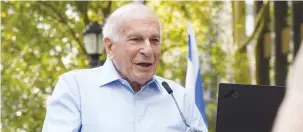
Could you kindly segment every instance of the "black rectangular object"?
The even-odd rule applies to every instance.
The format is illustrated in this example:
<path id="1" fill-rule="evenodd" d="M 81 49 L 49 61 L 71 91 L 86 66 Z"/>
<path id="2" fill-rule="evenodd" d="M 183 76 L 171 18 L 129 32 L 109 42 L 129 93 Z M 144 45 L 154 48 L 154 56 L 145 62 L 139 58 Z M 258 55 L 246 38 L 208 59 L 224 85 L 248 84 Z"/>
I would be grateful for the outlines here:
<path id="1" fill-rule="evenodd" d="M 218 100 L 217 111 L 216 128 L 216 132 L 271 132 L 272 127 L 276 116 L 277 111 L 283 99 L 285 92 L 285 86 L 274 86 L 254 85 L 234 84 L 220 83 L 219 86 Z"/>

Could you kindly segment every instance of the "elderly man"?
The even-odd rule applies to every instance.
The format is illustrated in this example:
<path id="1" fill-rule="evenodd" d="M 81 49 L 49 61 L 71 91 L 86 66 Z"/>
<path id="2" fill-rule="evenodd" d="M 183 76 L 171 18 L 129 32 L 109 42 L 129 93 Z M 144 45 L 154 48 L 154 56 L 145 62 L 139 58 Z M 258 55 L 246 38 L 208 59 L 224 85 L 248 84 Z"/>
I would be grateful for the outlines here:
<path id="1" fill-rule="evenodd" d="M 132 3 L 121 7 L 112 13 L 107 20 L 103 30 L 104 39 L 104 44 L 107 54 L 107 59 L 104 65 L 99 68 L 75 70 L 66 73 L 60 76 L 52 95 L 47 106 L 47 111 L 43 129 L 44 132 L 76 132 L 80 131 L 85 132 L 184 132 L 192 128 L 205 132 L 207 132 L 206 126 L 193 99 L 182 86 L 170 80 L 165 79 L 155 75 L 156 70 L 160 59 L 161 35 L 161 28 L 159 20 L 153 11 L 141 4 Z M 171 88 L 182 113 L 184 116 L 184 120 L 182 119 L 175 103 L 173 99 L 162 85 L 162 82 L 166 82 Z"/>

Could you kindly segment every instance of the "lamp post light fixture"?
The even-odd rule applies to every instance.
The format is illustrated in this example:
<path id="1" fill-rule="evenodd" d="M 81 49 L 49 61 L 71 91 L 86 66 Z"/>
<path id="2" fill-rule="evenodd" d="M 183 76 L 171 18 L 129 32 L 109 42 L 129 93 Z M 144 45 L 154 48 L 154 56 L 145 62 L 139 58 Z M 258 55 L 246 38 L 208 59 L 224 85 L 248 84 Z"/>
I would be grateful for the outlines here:
<path id="1" fill-rule="evenodd" d="M 103 53 L 104 49 L 103 39 L 102 30 L 103 25 L 96 23 L 98 22 L 93 22 L 86 26 L 86 27 L 83 32 L 84 36 L 83 40 L 84 42 L 85 49 L 87 53 L 89 60 L 89 64 L 92 68 L 97 67 L 101 65 L 102 65 L 99 59 L 99 56 Z"/>

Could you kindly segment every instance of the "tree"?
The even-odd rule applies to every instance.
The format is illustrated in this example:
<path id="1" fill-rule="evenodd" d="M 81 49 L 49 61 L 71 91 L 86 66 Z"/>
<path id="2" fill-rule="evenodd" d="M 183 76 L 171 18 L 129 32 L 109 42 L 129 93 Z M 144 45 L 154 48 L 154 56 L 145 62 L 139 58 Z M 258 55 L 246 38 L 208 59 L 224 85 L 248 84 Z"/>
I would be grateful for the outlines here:
<path id="1" fill-rule="evenodd" d="M 82 2 L 3 2 L 2 7 L 3 11 L 1 15 L 3 26 L 1 37 L 2 41 L 2 48 L 4 52 L 0 53 L 5 61 L 2 63 L 3 69 L 1 70 L 2 78 L 2 95 L 7 95 L 2 97 L 2 104 L 3 108 L 1 112 L 4 131 L 14 131 L 18 130 L 33 131 L 41 131 L 41 128 L 45 112 L 45 103 L 47 98 L 51 93 L 58 76 L 67 71 L 77 68 L 87 68 L 87 61 L 85 57 L 85 51 L 82 42 L 82 30 L 87 22 L 97 20 L 101 21 L 103 16 L 95 14 L 99 11 L 94 9 L 94 5 L 104 5 L 97 8 L 106 10 L 109 2 L 98 4 Z"/>
<path id="2" fill-rule="evenodd" d="M 2 26 L 1 30 L 2 58 L 1 68 L 2 80 L 1 88 L 2 98 L 2 105 L 1 118 L 3 131 L 31 131 L 29 132 L 41 131 L 41 129 L 45 114 L 45 104 L 55 85 L 59 75 L 71 70 L 83 68 L 89 68 L 83 44 L 82 31 L 87 24 L 94 21 L 101 23 L 115 9 L 130 1 L 62 1 L 58 2 L 44 1 L 5 1 L 1 3 L 1 16 Z M 208 1 L 200 2 L 172 2 L 149 1 L 145 4 L 155 10 L 163 24 L 163 33 L 162 54 L 163 54 L 157 74 L 179 82 L 183 85 L 185 81 L 187 44 L 186 20 L 190 20 L 194 23 L 199 51 L 207 50 L 212 51 L 212 61 L 207 63 L 211 63 L 215 65 L 216 73 L 210 72 L 207 76 L 203 76 L 203 80 L 212 80 L 210 75 L 223 76 L 223 72 L 224 66 L 218 64 L 223 55 L 218 53 L 222 53 L 219 42 L 209 41 L 206 36 L 214 37 L 214 32 L 210 31 L 209 27 L 217 27 L 216 23 L 212 20 L 220 6 L 221 2 L 212 2 Z M 185 19 L 185 11 L 191 14 L 189 18 Z M 103 54 L 99 60 L 104 60 L 107 54 Z M 211 118 L 211 122 L 215 122 L 215 118 Z M 167 11 L 173 12 L 168 15 Z M 185 10 L 181 6 L 185 5 Z M 220 72 L 216 71 L 220 68 Z"/>
<path id="3" fill-rule="evenodd" d="M 245 9 L 245 1 L 232 1 L 233 25 L 233 41 L 235 45 L 236 48 L 241 47 L 242 42 L 246 39 L 246 31 L 245 24 L 246 20 Z M 234 54 L 234 58 L 235 57 L 233 66 L 234 68 L 234 72 L 235 82 L 238 83 L 250 84 L 251 82 L 250 68 L 249 67 L 247 51 L 246 46 L 244 46 L 239 52 L 235 52 Z"/>
<path id="4" fill-rule="evenodd" d="M 276 85 L 285 86 L 287 73 L 288 69 L 288 63 L 287 56 L 289 52 L 290 30 L 287 21 L 287 12 L 288 8 L 287 1 L 274 1 L 274 8 L 275 36 L 275 83 Z"/>
<path id="5" fill-rule="evenodd" d="M 256 1 L 255 4 L 255 12 L 256 14 L 263 13 L 262 16 L 262 25 L 263 23 L 264 27 L 259 27 L 262 28 L 261 31 L 261 32 L 257 40 L 255 48 L 256 68 L 256 78 L 257 84 L 268 85 L 270 84 L 270 77 L 269 73 L 270 69 L 269 65 L 271 56 L 271 47 L 272 45 L 271 40 L 270 23 L 269 4 L 263 4 L 263 1 Z M 261 8 L 264 6 L 266 6 L 263 12 L 261 12 Z"/>

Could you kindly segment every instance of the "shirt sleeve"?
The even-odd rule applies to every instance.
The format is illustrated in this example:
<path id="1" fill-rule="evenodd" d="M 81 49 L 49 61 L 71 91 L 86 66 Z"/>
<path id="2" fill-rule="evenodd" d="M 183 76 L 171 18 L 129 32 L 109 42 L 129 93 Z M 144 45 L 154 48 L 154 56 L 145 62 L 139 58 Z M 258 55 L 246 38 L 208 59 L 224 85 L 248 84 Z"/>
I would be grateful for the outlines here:
<path id="1" fill-rule="evenodd" d="M 204 132 L 208 132 L 207 126 L 206 125 L 203 119 L 201 114 L 200 113 L 198 108 L 194 101 L 194 98 L 187 92 L 189 91 L 187 91 L 184 98 L 185 102 L 185 117 L 188 123 L 191 127 L 196 129 L 201 130 Z"/>
<path id="2" fill-rule="evenodd" d="M 47 104 L 47 110 L 46 115 L 43 126 L 42 132 L 77 132 L 80 130 L 81 126 L 80 107 L 80 103 L 78 87 L 75 79 L 71 75 L 69 76 L 62 76 L 64 75 L 60 76 L 58 81 L 54 89 L 53 93 L 50 97 Z"/>

